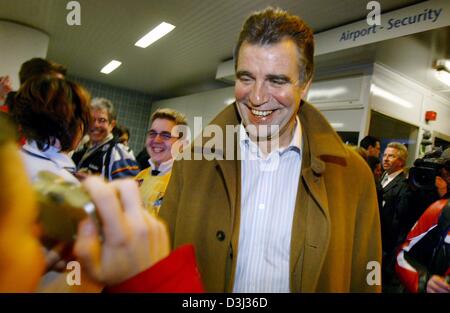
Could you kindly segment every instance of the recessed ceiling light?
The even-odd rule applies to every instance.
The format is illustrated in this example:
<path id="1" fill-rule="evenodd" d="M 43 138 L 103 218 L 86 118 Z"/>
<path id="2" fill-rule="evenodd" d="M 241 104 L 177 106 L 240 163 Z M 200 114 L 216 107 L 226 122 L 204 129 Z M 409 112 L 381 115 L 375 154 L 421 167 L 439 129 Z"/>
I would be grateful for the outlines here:
<path id="1" fill-rule="evenodd" d="M 450 60 L 448 59 L 439 59 L 441 60 L 437 60 L 436 65 L 437 69 L 444 69 L 449 72 L 450 72 Z"/>
<path id="2" fill-rule="evenodd" d="M 115 60 L 113 60 L 110 62 L 105 66 L 101 69 L 101 73 L 108 74 L 110 73 L 119 67 L 122 63 L 122 62 Z"/>
<path id="3" fill-rule="evenodd" d="M 450 86 L 450 73 L 445 70 L 439 70 L 435 72 L 436 78 L 437 78 L 443 83 L 449 86 Z"/>
<path id="4" fill-rule="evenodd" d="M 160 24 L 136 42 L 135 45 L 136 46 L 143 48 L 147 47 L 170 32 L 175 28 L 175 26 L 165 22 L 163 22 Z"/>

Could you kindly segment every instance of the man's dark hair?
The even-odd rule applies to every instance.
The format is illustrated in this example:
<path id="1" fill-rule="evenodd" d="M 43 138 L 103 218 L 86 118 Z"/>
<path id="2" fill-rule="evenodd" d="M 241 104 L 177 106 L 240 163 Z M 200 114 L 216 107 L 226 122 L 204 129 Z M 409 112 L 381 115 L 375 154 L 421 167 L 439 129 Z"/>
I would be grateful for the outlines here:
<path id="1" fill-rule="evenodd" d="M 22 64 L 19 73 L 19 79 L 21 85 L 27 80 L 35 76 L 40 75 L 46 75 L 59 74 L 65 77 L 67 73 L 67 68 L 60 64 L 41 58 L 33 58 Z"/>
<path id="2" fill-rule="evenodd" d="M 287 12 L 277 8 L 269 7 L 262 11 L 256 12 L 249 16 L 244 23 L 240 33 L 238 41 L 234 51 L 235 69 L 237 68 L 239 53 L 240 48 L 244 42 L 251 44 L 265 45 L 269 45 L 278 43 L 285 39 L 290 39 L 296 44 L 299 54 L 299 80 L 304 84 L 312 78 L 314 67 L 314 43 L 313 32 L 302 19 L 297 16 L 292 15 Z"/>
<path id="3" fill-rule="evenodd" d="M 367 149 L 371 146 L 375 148 L 377 142 L 380 142 L 379 138 L 378 138 L 368 135 L 369 136 L 365 136 L 360 142 L 360 147 Z"/>
<path id="4" fill-rule="evenodd" d="M 127 134 L 129 138 L 130 137 L 130 133 L 129 129 L 125 126 L 117 124 L 116 125 L 112 131 L 114 137 L 116 137 L 118 139 L 124 135 L 125 134 Z"/>

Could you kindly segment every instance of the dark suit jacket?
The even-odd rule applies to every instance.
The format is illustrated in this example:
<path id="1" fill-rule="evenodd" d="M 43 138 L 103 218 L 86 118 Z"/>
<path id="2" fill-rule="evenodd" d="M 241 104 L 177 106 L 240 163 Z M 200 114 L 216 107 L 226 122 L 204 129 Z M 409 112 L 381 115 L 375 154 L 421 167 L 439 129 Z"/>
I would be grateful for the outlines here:
<path id="1" fill-rule="evenodd" d="M 384 188 L 379 189 L 381 192 L 380 213 L 381 223 L 383 255 L 394 255 L 396 247 L 403 242 L 403 240 L 415 221 L 411 221 L 412 219 L 410 209 L 411 190 L 410 189 L 405 174 L 403 172 L 397 176 Z"/>

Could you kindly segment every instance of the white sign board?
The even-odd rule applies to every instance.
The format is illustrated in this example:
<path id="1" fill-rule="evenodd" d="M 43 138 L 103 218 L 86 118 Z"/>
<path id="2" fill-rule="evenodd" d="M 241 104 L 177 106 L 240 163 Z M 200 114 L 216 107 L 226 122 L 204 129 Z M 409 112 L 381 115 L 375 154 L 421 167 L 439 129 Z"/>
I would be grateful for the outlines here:
<path id="1" fill-rule="evenodd" d="M 446 0 L 432 0 L 387 13 L 381 15 L 381 25 L 369 25 L 366 20 L 350 24 L 314 35 L 316 43 L 315 55 L 320 55 L 345 49 L 359 46 L 390 39 L 422 32 L 433 29 L 445 27 L 450 25 L 450 1 Z"/>

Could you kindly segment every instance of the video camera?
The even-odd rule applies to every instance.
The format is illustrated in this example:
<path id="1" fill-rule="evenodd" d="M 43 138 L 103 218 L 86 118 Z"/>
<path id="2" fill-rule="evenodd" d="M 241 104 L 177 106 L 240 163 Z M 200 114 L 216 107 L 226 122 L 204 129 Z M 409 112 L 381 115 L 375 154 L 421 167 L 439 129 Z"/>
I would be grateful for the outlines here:
<path id="1" fill-rule="evenodd" d="M 414 165 L 409 172 L 409 182 L 417 188 L 425 190 L 432 190 L 436 188 L 435 184 L 436 176 L 439 176 L 442 168 L 445 168 L 450 171 L 450 159 L 445 159 L 441 158 L 442 151 L 440 148 L 427 154 L 422 158 L 415 160 Z"/>

